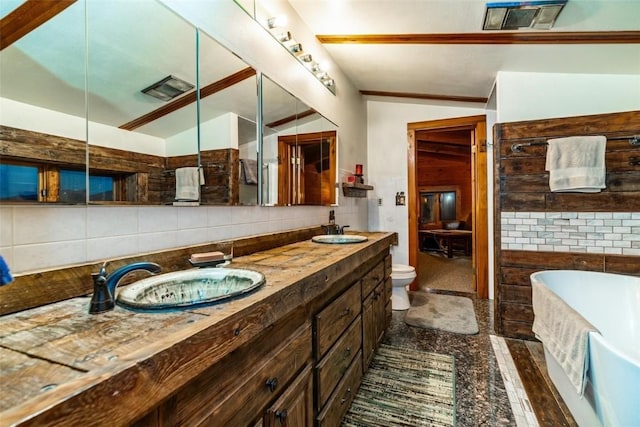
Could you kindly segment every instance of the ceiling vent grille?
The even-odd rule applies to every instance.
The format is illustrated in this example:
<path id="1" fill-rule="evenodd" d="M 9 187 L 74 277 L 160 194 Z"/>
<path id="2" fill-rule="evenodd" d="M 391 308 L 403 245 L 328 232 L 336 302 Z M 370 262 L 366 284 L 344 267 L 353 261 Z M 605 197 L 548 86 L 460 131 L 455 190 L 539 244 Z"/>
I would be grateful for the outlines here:
<path id="1" fill-rule="evenodd" d="M 529 28 L 539 30 L 549 30 L 553 25 L 557 17 L 568 0 L 539 0 L 537 1 L 507 2 L 494 2 L 486 4 L 486 10 L 483 28 L 485 30 L 517 30 L 523 28 Z"/>

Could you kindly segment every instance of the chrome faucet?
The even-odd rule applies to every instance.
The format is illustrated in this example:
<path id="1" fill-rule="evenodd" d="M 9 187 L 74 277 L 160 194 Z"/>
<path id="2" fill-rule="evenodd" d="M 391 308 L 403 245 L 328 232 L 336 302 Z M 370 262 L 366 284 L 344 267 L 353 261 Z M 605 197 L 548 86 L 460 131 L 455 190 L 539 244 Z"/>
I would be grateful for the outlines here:
<path id="1" fill-rule="evenodd" d="M 115 291 L 121 279 L 130 272 L 138 270 L 145 270 L 153 274 L 161 272 L 161 266 L 155 263 L 149 262 L 138 262 L 129 264 L 121 267 L 107 276 L 106 267 L 109 261 L 105 261 L 102 265 L 99 272 L 92 274 L 94 288 L 94 292 L 90 303 L 89 314 L 97 314 L 114 309 L 115 305 Z"/>

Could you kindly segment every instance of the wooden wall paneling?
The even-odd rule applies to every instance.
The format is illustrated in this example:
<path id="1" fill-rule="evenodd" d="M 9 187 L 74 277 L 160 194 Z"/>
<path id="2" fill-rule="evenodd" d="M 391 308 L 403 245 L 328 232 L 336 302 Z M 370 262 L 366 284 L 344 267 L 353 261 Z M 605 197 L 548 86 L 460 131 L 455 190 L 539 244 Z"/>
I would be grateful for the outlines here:
<path id="1" fill-rule="evenodd" d="M 549 269 L 566 269 L 613 272 L 640 276 L 640 256 L 585 253 L 544 252 L 501 249 L 501 215 L 503 211 L 594 212 L 637 212 L 640 208 L 640 167 L 630 164 L 629 158 L 640 155 L 640 148 L 629 143 L 628 139 L 610 139 L 640 134 L 640 111 L 629 112 L 499 124 L 494 127 L 495 185 L 494 201 L 495 207 L 495 270 L 496 298 L 494 302 L 496 331 L 500 334 L 517 338 L 534 338 L 531 331 L 532 315 L 529 275 L 534 271 Z M 602 134 L 608 138 L 606 155 L 607 188 L 599 193 L 551 193 L 548 187 L 548 173 L 544 170 L 546 155 L 546 145 L 522 147 L 522 152 L 513 152 L 511 146 L 515 143 L 545 142 L 548 138 L 592 134 Z"/>
<path id="2" fill-rule="evenodd" d="M 0 154 L 4 157 L 21 160 L 36 161 L 51 163 L 71 165 L 86 165 L 86 144 L 84 141 L 57 136 L 0 125 Z"/>

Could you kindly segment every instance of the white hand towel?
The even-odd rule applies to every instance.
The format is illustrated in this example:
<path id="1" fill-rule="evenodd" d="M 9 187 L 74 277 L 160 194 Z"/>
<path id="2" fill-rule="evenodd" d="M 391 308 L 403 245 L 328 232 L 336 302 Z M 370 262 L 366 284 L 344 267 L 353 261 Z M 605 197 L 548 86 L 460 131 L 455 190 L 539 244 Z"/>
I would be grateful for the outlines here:
<path id="1" fill-rule="evenodd" d="M 560 138 L 547 140 L 548 144 L 546 160 L 546 170 L 550 172 L 549 184 L 551 192 L 599 192 L 606 187 L 605 153 L 606 145 L 606 136 L 576 136 L 574 137 Z"/>
<path id="2" fill-rule="evenodd" d="M 183 168 L 177 168 L 175 172 L 176 182 L 176 193 L 175 200 L 184 201 L 198 201 L 200 196 L 200 187 L 204 182 L 203 169 L 196 167 L 185 167 Z"/>

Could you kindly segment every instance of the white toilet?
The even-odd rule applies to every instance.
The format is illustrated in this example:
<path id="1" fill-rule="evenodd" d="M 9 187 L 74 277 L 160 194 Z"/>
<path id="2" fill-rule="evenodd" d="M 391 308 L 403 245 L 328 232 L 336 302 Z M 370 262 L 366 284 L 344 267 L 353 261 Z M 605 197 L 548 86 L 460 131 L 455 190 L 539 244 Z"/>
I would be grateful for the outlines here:
<path id="1" fill-rule="evenodd" d="M 392 264 L 392 271 L 391 275 L 392 283 L 392 310 L 406 310 L 410 308 L 410 303 L 406 287 L 408 285 L 416 278 L 415 268 L 409 265 L 396 264 Z"/>

